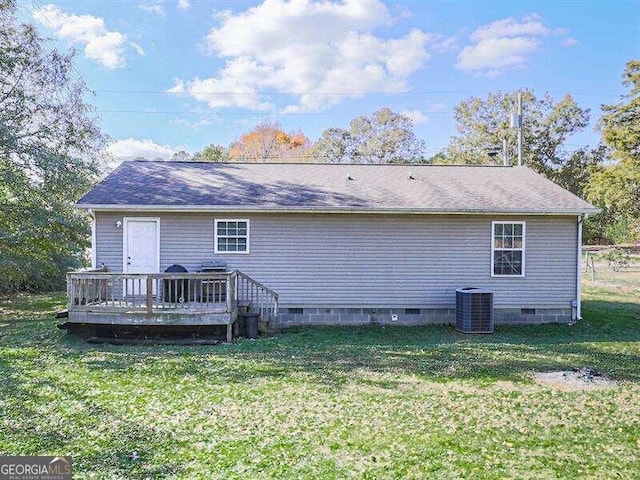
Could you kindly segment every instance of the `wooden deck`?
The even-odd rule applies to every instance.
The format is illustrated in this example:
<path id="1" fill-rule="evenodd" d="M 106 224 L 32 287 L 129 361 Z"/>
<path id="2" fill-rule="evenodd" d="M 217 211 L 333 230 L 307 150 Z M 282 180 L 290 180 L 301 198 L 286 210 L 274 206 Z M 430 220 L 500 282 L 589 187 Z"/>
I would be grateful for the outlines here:
<path id="1" fill-rule="evenodd" d="M 248 305 L 248 310 L 258 313 L 261 319 L 275 326 L 277 319 L 278 295 L 241 272 L 211 273 L 169 273 L 133 274 L 115 273 L 95 270 L 68 273 L 68 322 L 72 324 L 138 326 L 202 326 L 227 325 L 227 341 L 231 341 L 234 323 L 238 320 L 238 304 Z"/>

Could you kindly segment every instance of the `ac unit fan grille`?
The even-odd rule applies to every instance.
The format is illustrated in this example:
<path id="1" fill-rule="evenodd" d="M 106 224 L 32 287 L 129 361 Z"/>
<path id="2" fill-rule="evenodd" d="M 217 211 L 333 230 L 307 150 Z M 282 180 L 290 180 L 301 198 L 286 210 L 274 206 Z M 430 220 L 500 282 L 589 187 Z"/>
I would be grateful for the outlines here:
<path id="1" fill-rule="evenodd" d="M 467 333 L 493 333 L 493 293 L 471 288 L 456 290 L 456 328 L 461 331 Z"/>

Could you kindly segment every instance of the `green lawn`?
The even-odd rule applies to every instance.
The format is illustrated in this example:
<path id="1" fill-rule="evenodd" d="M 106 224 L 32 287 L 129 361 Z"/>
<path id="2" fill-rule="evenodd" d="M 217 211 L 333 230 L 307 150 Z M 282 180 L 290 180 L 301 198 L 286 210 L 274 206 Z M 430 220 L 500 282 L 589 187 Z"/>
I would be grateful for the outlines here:
<path id="1" fill-rule="evenodd" d="M 31 454 L 72 455 L 76 478 L 500 478 L 640 478 L 640 310 L 638 291 L 585 287 L 584 321 L 574 326 L 498 327 L 494 336 L 466 336 L 444 326 L 421 328 L 333 328 L 290 330 L 280 336 L 227 345 L 188 347 L 145 347 L 89 345 L 56 329 L 51 313 L 60 305 L 61 297 L 25 297 L 0 302 L 0 455 Z M 586 365 L 594 367 L 620 383 L 612 389 L 572 390 L 535 384 L 531 373 Z"/>

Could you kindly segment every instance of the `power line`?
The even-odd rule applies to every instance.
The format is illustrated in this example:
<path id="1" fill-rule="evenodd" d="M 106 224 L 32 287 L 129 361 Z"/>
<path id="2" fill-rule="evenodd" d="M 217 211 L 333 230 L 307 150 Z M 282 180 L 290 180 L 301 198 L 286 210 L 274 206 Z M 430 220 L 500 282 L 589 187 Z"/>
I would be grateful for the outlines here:
<path id="1" fill-rule="evenodd" d="M 105 110 L 97 109 L 97 113 L 116 114 L 160 114 L 183 115 L 210 116 L 263 116 L 274 115 L 283 116 L 292 115 L 296 116 L 313 115 L 368 115 L 371 111 L 363 112 L 334 112 L 326 111 L 304 112 L 288 112 L 267 110 L 254 112 L 205 112 L 187 111 L 141 110 Z M 426 112 L 425 115 L 428 116 L 434 114 L 450 114 L 454 111 L 438 111 L 436 112 Z"/>
<path id="2" fill-rule="evenodd" d="M 151 90 L 143 89 L 139 90 L 127 89 L 93 89 L 92 91 L 98 93 L 118 93 L 141 94 L 156 94 L 188 96 L 199 95 L 225 95 L 248 96 L 258 95 L 275 96 L 339 96 L 384 95 L 394 96 L 405 95 L 436 95 L 459 94 L 484 94 L 490 92 L 487 90 L 415 90 L 399 92 L 385 92 L 381 91 L 361 92 L 336 91 L 332 92 L 289 92 L 283 91 L 275 92 L 271 91 L 265 92 L 228 91 L 192 92 L 173 92 L 166 90 Z M 556 95 L 561 95 L 568 94 L 572 96 L 615 97 L 620 97 L 620 94 L 585 92 L 552 91 L 541 89 L 537 90 Z"/>
<path id="3" fill-rule="evenodd" d="M 221 5 L 237 5 L 237 0 L 190 0 L 190 4 L 203 4 L 210 5 L 214 7 L 218 7 Z M 91 0 L 91 3 L 116 4 L 140 4 L 141 0 Z M 424 0 L 393 0 L 393 4 L 422 4 Z M 354 0 L 360 3 L 364 4 L 371 3 L 380 3 L 380 0 Z M 71 3 L 77 3 L 79 0 L 56 0 L 56 3 L 60 4 Z M 451 0 L 439 0 L 439 3 L 446 3 Z M 36 0 L 32 0 L 33 4 Z"/>

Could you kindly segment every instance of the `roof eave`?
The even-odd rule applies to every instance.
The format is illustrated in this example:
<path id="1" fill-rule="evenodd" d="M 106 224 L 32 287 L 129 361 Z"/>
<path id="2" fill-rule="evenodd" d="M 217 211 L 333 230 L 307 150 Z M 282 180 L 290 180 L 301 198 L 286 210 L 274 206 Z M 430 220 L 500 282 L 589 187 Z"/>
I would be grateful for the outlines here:
<path id="1" fill-rule="evenodd" d="M 229 206 L 194 205 L 146 205 L 124 204 L 76 204 L 77 208 L 96 211 L 127 211 L 188 212 L 192 213 L 203 212 L 236 212 L 259 213 L 362 213 L 389 214 L 438 214 L 442 215 L 467 214 L 490 215 L 590 215 L 601 212 L 598 208 L 542 210 L 512 209 L 491 210 L 483 209 L 469 209 L 445 210 L 422 208 L 383 208 L 361 207 L 313 207 L 303 206 L 299 207 L 283 206 L 245 206 L 241 205 Z"/>

